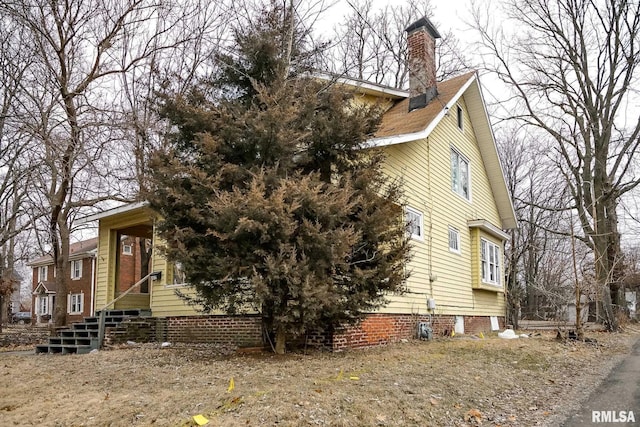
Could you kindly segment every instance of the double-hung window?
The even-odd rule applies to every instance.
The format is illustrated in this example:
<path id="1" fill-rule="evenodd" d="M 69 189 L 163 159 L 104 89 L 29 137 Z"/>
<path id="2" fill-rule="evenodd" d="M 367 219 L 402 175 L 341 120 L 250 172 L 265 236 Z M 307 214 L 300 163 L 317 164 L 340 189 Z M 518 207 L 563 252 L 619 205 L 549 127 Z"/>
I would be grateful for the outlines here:
<path id="1" fill-rule="evenodd" d="M 500 261 L 501 255 L 499 246 L 482 238 L 481 240 L 481 275 L 483 283 L 499 286 L 501 285 L 500 273 Z"/>
<path id="2" fill-rule="evenodd" d="M 43 295 L 38 298 L 38 314 L 42 315 L 46 315 L 49 314 L 49 309 L 48 311 L 49 306 L 48 302 L 48 297 L 47 295 Z"/>
<path id="3" fill-rule="evenodd" d="M 449 228 L 448 234 L 449 246 L 449 250 L 452 252 L 456 253 L 460 253 L 460 235 L 458 230 L 454 228 L 450 227 Z"/>
<path id="4" fill-rule="evenodd" d="M 172 280 L 170 285 L 175 286 L 182 286 L 187 284 L 186 276 L 186 272 L 182 263 L 177 261 L 173 262 L 172 276 Z"/>
<path id="5" fill-rule="evenodd" d="M 80 279 L 82 276 L 82 260 L 73 260 L 75 261 L 71 261 L 71 279 Z"/>
<path id="6" fill-rule="evenodd" d="M 38 280 L 39 282 L 43 282 L 47 280 L 48 266 L 40 266 L 38 269 Z"/>
<path id="7" fill-rule="evenodd" d="M 406 224 L 409 235 L 414 239 L 422 240 L 424 239 L 423 220 L 423 216 L 421 212 L 407 206 L 405 214 Z"/>
<path id="8" fill-rule="evenodd" d="M 81 293 L 79 294 L 70 294 L 68 303 L 69 311 L 70 314 L 81 314 L 83 311 L 83 294 Z"/>
<path id="9" fill-rule="evenodd" d="M 468 200 L 470 200 L 470 170 L 469 161 L 458 152 L 452 148 L 451 153 L 451 179 L 452 190 L 456 193 Z"/>

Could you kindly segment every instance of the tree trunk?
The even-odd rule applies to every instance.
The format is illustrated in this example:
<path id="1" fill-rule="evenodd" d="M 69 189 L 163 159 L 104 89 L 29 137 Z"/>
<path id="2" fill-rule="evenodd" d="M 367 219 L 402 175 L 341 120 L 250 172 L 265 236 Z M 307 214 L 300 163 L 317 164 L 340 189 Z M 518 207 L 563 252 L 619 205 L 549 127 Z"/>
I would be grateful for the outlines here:
<path id="1" fill-rule="evenodd" d="M 603 202 L 596 205 L 594 223 L 596 225 L 593 238 L 595 263 L 595 275 L 597 284 L 602 293 L 602 305 L 604 317 L 604 323 L 608 331 L 618 331 L 618 322 L 614 308 L 614 301 L 612 297 L 617 298 L 617 288 L 610 285 L 615 282 L 615 275 L 616 265 L 619 261 L 618 256 L 620 252 L 619 247 L 619 240 L 617 237 L 617 218 L 615 214 L 615 207 L 611 202 L 607 203 Z"/>
<path id="2" fill-rule="evenodd" d="M 69 257 L 70 235 L 69 229 L 66 226 L 66 218 L 59 218 L 56 233 L 53 238 L 54 248 L 54 263 L 56 270 L 56 275 L 55 280 L 57 288 L 55 298 L 53 317 L 54 326 L 66 326 L 67 300 L 68 289 L 67 285 L 70 274 Z"/>
<path id="3" fill-rule="evenodd" d="M 279 324 L 276 331 L 275 342 L 275 350 L 276 354 L 285 354 L 286 348 L 286 332 L 284 326 L 280 325 Z"/>

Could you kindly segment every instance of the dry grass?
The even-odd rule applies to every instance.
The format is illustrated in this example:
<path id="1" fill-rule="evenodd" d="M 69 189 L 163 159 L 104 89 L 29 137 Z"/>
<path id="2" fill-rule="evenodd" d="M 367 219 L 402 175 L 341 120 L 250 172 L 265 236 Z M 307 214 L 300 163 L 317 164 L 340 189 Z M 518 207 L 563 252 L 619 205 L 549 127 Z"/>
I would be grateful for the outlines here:
<path id="1" fill-rule="evenodd" d="M 586 396 L 615 363 L 626 354 L 637 334 L 613 334 L 593 334 L 599 345 L 556 342 L 551 335 L 519 340 L 483 339 L 445 339 L 428 342 L 411 342 L 380 348 L 334 354 L 323 353 L 291 354 L 281 357 L 270 354 L 246 355 L 224 355 L 215 347 L 175 347 L 160 349 L 150 345 L 78 356 L 13 356 L 0 353 L 0 374 L 3 390 L 0 394 L 0 425 L 39 426 L 184 426 L 195 425 L 193 415 L 203 414 L 212 426 L 312 425 L 353 426 L 453 426 L 476 425 L 490 426 L 557 425 Z"/>

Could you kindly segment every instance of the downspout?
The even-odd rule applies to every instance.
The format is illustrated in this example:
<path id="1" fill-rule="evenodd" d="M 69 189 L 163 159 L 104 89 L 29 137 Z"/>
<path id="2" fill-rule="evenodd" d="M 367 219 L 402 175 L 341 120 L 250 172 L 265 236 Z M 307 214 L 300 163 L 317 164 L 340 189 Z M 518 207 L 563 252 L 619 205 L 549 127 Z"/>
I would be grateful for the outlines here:
<path id="1" fill-rule="evenodd" d="M 431 183 L 431 175 L 430 158 L 431 154 L 430 143 L 430 138 L 426 137 L 427 153 L 427 197 L 428 197 L 426 209 L 425 209 L 428 214 L 428 227 L 427 250 L 429 274 L 429 297 L 435 302 L 433 287 L 433 284 L 437 278 L 433 272 L 432 249 L 432 230 L 433 224 L 432 220 L 433 212 L 433 203 Z M 427 301 L 427 311 L 429 312 L 434 311 L 429 308 L 429 304 Z"/>
<path id="2" fill-rule="evenodd" d="M 92 257 L 91 268 L 91 299 L 90 312 L 89 316 L 91 317 L 94 316 L 95 310 L 95 290 L 96 284 L 95 282 L 96 276 L 95 272 L 96 268 L 96 262 L 97 254 L 96 254 Z"/>

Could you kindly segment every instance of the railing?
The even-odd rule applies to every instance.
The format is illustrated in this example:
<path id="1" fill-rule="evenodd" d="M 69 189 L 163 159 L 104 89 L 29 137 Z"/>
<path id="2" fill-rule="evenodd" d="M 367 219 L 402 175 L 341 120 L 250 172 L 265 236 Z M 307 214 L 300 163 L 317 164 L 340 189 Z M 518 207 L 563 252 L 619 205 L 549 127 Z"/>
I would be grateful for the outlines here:
<path id="1" fill-rule="evenodd" d="M 127 295 L 132 291 L 137 288 L 141 286 L 141 284 L 148 280 L 152 277 L 154 278 L 159 278 L 161 273 L 157 272 L 152 272 L 147 275 L 141 279 L 124 292 L 122 293 L 102 307 L 99 311 L 99 347 L 101 348 L 104 340 L 105 330 L 105 310 L 112 305 L 115 307 L 115 303 Z"/>
<path id="2" fill-rule="evenodd" d="M 115 305 L 115 303 L 121 299 L 143 283 L 153 276 L 156 277 L 158 273 L 157 272 L 154 272 L 150 273 L 141 279 L 124 292 L 120 294 L 120 295 L 109 302 L 105 305 L 99 310 L 98 311 L 102 312 L 107 308 L 112 305 L 116 306 Z"/>

